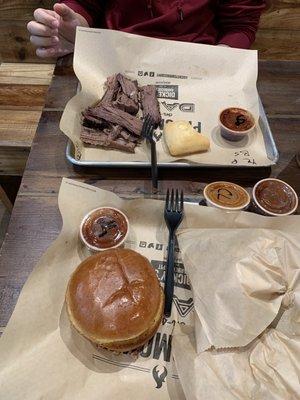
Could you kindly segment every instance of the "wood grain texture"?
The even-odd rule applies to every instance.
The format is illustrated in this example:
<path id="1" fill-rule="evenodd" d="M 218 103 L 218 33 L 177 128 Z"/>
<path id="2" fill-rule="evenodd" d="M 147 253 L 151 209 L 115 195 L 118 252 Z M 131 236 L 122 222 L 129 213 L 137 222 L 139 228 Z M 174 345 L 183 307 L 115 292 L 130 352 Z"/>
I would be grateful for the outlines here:
<path id="1" fill-rule="evenodd" d="M 13 147 L 11 145 L 7 146 L 0 146 L 0 175 L 11 176 L 22 176 L 25 168 L 29 153 L 30 149 L 22 147 Z"/>
<path id="2" fill-rule="evenodd" d="M 0 108 L 3 109 L 13 109 L 11 108 L 26 110 L 42 110 L 45 102 L 45 96 L 48 89 L 48 85 L 34 85 L 20 84 L 16 85 L 12 84 L 0 84 Z"/>
<path id="3" fill-rule="evenodd" d="M 300 30 L 296 31 L 292 30 L 264 29 L 259 29 L 256 36 L 256 40 L 252 47 L 253 49 L 257 49 L 259 53 L 259 59 L 266 60 L 300 60 Z"/>
<path id="4" fill-rule="evenodd" d="M 300 30 L 300 0 L 272 0 L 269 8 L 266 12 L 262 14 L 259 25 L 260 29 L 264 29 L 291 30 Z"/>
<path id="5" fill-rule="evenodd" d="M 26 64 L 4 63 L 0 65 L 0 174 L 18 176 L 23 173 L 33 138 L 35 134 L 44 104 L 47 90 L 53 74 L 54 66 L 50 64 Z"/>
<path id="6" fill-rule="evenodd" d="M 272 116 L 283 115 L 293 115 L 291 116 L 299 115 L 300 107 L 300 61 L 288 63 L 281 61 L 274 61 L 270 62 L 266 61 L 260 61 L 258 71 L 258 91 L 263 101 L 267 113 Z"/>
<path id="7" fill-rule="evenodd" d="M 45 0 L 28 0 L 24 1 L 18 0 L 0 1 L 0 52 L 2 61 L 9 62 L 23 61 L 30 62 L 49 63 L 49 60 L 41 60 L 36 57 L 34 48 L 29 41 L 29 35 L 26 28 L 27 23 L 31 20 L 35 9 L 40 7 L 45 8 L 51 8 L 54 3 L 53 1 Z"/>
<path id="8" fill-rule="evenodd" d="M 10 212 L 12 211 L 13 207 L 13 205 L 1 185 L 0 186 L 0 200 L 6 209 Z"/>
<path id="9" fill-rule="evenodd" d="M 32 85 L 48 86 L 50 84 L 53 74 L 54 68 L 54 64 L 43 64 L 21 63 L 2 63 L 0 66 L 0 84 L 13 85 L 21 84 Z"/>
<path id="10" fill-rule="evenodd" d="M 36 131 L 41 113 L 41 111 L 29 111 L 9 110 L 4 110 L 0 108 L 0 146 L 23 147 L 31 148 L 32 141 Z"/>
<path id="11" fill-rule="evenodd" d="M 72 91 L 77 85 L 70 70 L 61 65 L 56 67 L 55 74 L 60 84 L 54 82 L 50 90 L 51 100 L 47 100 L 49 107 L 43 112 L 24 175 L 13 213 L 7 236 L 0 254 L 0 326 L 6 325 L 16 302 L 22 286 L 41 255 L 57 236 L 61 228 L 61 219 L 57 205 L 57 196 L 62 177 L 65 176 L 112 191 L 126 198 L 151 196 L 150 169 L 144 169 L 74 169 L 65 158 L 66 137 L 60 132 L 58 126 L 61 115 L 60 109 L 70 93 L 63 82 L 73 82 Z M 279 164 L 271 168 L 240 170 L 210 169 L 172 170 L 168 169 L 160 171 L 159 193 L 156 197 L 161 198 L 168 187 L 173 186 L 183 188 L 188 199 L 201 200 L 204 185 L 208 182 L 219 179 L 229 179 L 250 188 L 260 178 L 268 176 L 280 177 L 294 186 L 299 196 L 300 193 L 300 170 L 297 166 L 295 156 L 300 144 L 299 132 L 300 114 L 297 110 L 297 89 L 299 82 L 298 63 L 264 62 L 259 65 L 259 83 L 263 103 L 266 104 L 270 123 L 280 154 Z M 64 96 L 64 90 L 68 93 L 60 103 L 60 98 Z"/>

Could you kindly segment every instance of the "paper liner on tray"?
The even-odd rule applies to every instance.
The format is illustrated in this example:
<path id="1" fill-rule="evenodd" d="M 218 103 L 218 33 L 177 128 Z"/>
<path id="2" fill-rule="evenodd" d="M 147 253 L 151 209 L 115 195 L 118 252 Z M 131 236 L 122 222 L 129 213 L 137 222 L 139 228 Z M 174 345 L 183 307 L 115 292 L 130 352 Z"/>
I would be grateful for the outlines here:
<path id="1" fill-rule="evenodd" d="M 218 116 L 223 109 L 237 106 L 248 109 L 258 121 L 259 113 L 258 93 L 256 88 L 257 72 L 257 51 L 225 47 L 172 41 L 152 38 L 115 31 L 99 29 L 88 29 L 80 26 L 77 30 L 74 57 L 74 70 L 81 84 L 81 91 L 67 103 L 61 121 L 60 128 L 72 141 L 76 150 L 75 159 L 82 161 L 115 162 L 149 162 L 150 154 L 145 145 L 138 146 L 134 154 L 85 145 L 80 140 L 81 122 L 81 112 L 99 100 L 104 92 L 104 84 L 107 78 L 116 73 L 122 73 L 133 79 L 137 79 L 140 85 L 152 84 L 157 85 L 163 124 L 170 120 L 185 120 L 189 122 L 210 139 L 210 151 L 179 158 L 170 156 L 163 138 L 158 132 L 157 157 L 159 163 L 181 161 L 196 164 L 247 166 L 271 165 L 275 161 L 268 158 L 261 128 L 257 125 L 256 131 L 240 142 L 228 142 L 222 138 L 218 124 Z"/>
<path id="2" fill-rule="evenodd" d="M 145 346 L 137 359 L 128 354 L 118 355 L 109 351 L 97 349 L 73 329 L 67 316 L 64 303 L 65 292 L 69 278 L 79 263 L 91 254 L 83 245 L 79 237 L 79 228 L 81 220 L 88 211 L 101 206 L 111 206 L 121 209 L 128 217 L 130 222 L 129 233 L 125 246 L 140 252 L 150 260 L 161 282 L 164 278 L 164 259 L 166 254 L 165 235 L 166 228 L 163 219 L 163 211 L 164 203 L 160 201 L 139 199 L 127 201 L 110 192 L 72 180 L 64 179 L 59 192 L 59 206 L 63 220 L 63 228 L 58 238 L 43 256 L 25 284 L 13 314 L 0 340 L 0 398 L 4 400 L 81 400 L 142 399 L 181 400 L 185 399 L 171 353 L 172 333 L 177 322 L 190 324 L 193 319 L 192 296 L 183 266 L 180 262 L 176 266 L 176 279 L 175 293 L 177 305 L 173 307 L 171 319 L 164 319 L 157 333 Z"/>
<path id="3" fill-rule="evenodd" d="M 171 318 L 163 322 L 156 335 L 145 347 L 137 360 L 125 354 L 121 356 L 105 351 L 98 351 L 86 340 L 72 329 L 65 311 L 64 300 L 66 287 L 70 276 L 78 264 L 89 255 L 79 239 L 79 227 L 81 219 L 90 210 L 100 206 L 112 206 L 120 209 L 129 217 L 130 231 L 126 246 L 140 252 L 150 260 L 159 278 L 163 282 L 165 265 L 167 232 L 163 218 L 164 201 L 140 199 L 125 201 L 115 194 L 69 179 L 63 179 L 59 195 L 59 205 L 63 220 L 63 228 L 58 238 L 43 256 L 23 287 L 13 314 L 0 340 L 0 398 L 12 400 L 77 400 L 120 399 L 167 400 L 202 399 L 209 400 L 232 399 L 237 392 L 236 386 L 243 382 L 254 400 L 270 399 L 266 397 L 253 396 L 258 392 L 257 377 L 267 388 L 277 386 L 282 390 L 288 383 L 290 392 L 294 392 L 296 371 L 299 365 L 298 347 L 296 343 L 299 320 L 298 288 L 299 280 L 298 271 L 299 217 L 267 218 L 244 212 L 227 213 L 211 208 L 185 204 L 185 215 L 179 240 L 184 251 L 188 254 L 190 229 L 195 229 L 195 240 L 198 241 L 197 230 L 207 239 L 202 243 L 208 243 L 209 237 L 218 237 L 216 229 L 225 228 L 230 232 L 238 230 L 246 245 L 269 262 L 262 271 L 262 278 L 241 252 L 243 275 L 241 280 L 232 279 L 231 287 L 238 283 L 243 287 L 251 305 L 246 304 L 247 309 L 259 314 L 258 305 L 263 307 L 269 320 L 283 301 L 290 307 L 286 312 L 281 309 L 269 329 L 245 347 L 223 352 L 230 355 L 228 360 L 216 358 L 216 350 L 197 353 L 195 345 L 194 312 L 191 288 L 179 252 L 175 269 L 175 291 Z M 237 321 L 230 313 L 228 298 L 214 290 L 216 281 L 210 278 L 205 289 L 215 294 L 216 299 L 212 299 L 213 313 L 218 299 L 225 302 L 219 306 L 227 313 L 229 322 L 237 323 L 236 338 L 241 339 L 240 330 L 243 326 L 248 337 L 264 328 L 249 325 L 256 323 L 252 316 L 247 324 L 237 311 Z M 202 314 L 197 321 L 197 339 L 206 349 L 214 337 L 202 328 Z M 271 249 L 272 239 L 278 248 L 275 252 L 280 262 L 284 259 L 286 263 L 283 276 L 278 270 L 277 259 Z M 257 240 L 262 236 L 246 235 L 247 228 L 267 237 L 267 241 Z M 269 305 L 262 294 L 265 288 L 268 295 L 277 290 Z M 250 282 L 258 277 L 262 283 L 259 293 Z M 288 295 L 280 294 L 286 280 L 291 290 Z M 193 249 L 197 256 L 203 256 L 201 245 Z M 173 328 L 181 327 L 174 341 Z M 254 352 L 253 342 L 264 352 Z M 172 360 L 172 342 L 174 354 L 178 372 Z M 224 243 L 219 239 L 219 247 L 226 249 L 224 236 Z M 229 232 L 229 238 L 239 242 L 234 234 Z M 227 326 L 218 329 L 227 335 Z M 251 353 L 251 369 L 246 363 Z M 212 322 L 205 315 L 206 327 Z M 275 365 L 275 379 L 270 372 Z M 220 277 L 221 282 L 226 281 L 226 274 Z M 213 397 L 215 390 L 219 393 L 219 397 Z M 295 399 L 292 397 L 284 397 L 280 400 Z M 232 382 L 226 392 L 227 381 Z M 276 235 L 283 240 L 275 241 Z M 183 242 L 186 233 L 187 245 Z M 269 366 L 266 373 L 265 361 Z M 270 249 L 265 255 L 264 248 Z M 281 368 L 276 360 L 282 362 Z M 286 238 L 290 243 L 284 244 Z"/>

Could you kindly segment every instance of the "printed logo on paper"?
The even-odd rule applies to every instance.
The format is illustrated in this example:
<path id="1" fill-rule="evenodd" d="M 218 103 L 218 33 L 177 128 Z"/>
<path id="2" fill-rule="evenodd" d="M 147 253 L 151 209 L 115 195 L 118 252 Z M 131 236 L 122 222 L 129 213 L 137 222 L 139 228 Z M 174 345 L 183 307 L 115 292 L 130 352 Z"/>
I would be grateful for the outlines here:
<path id="1" fill-rule="evenodd" d="M 144 76 L 151 77 L 155 77 L 155 72 L 151 71 L 140 71 L 142 70 L 138 71 L 138 76 Z"/>
<path id="2" fill-rule="evenodd" d="M 160 366 L 156 365 L 152 370 L 152 375 L 156 383 L 156 388 L 159 389 L 160 389 L 165 381 L 166 378 L 168 373 L 166 367 L 164 366 L 162 366 L 162 372 L 160 372 L 161 368 L 157 368 Z"/>
<path id="3" fill-rule="evenodd" d="M 162 104 L 162 106 L 170 112 L 174 110 L 175 108 L 179 106 L 179 103 L 168 103 L 164 101 L 160 103 Z"/>
<path id="4" fill-rule="evenodd" d="M 186 317 L 193 308 L 193 298 L 189 298 L 188 300 L 180 299 L 175 295 L 173 295 L 173 301 L 175 305 L 177 310 L 181 317 Z"/>
<path id="5" fill-rule="evenodd" d="M 175 108 L 179 107 L 179 110 L 183 112 L 194 113 L 195 111 L 195 104 L 193 103 L 181 103 L 183 104 L 177 103 L 167 103 L 166 101 L 162 101 L 161 104 L 167 111 L 172 112 Z"/>
<path id="6" fill-rule="evenodd" d="M 158 98 L 164 98 L 169 99 L 178 100 L 178 85 L 156 85 L 157 95 Z"/>

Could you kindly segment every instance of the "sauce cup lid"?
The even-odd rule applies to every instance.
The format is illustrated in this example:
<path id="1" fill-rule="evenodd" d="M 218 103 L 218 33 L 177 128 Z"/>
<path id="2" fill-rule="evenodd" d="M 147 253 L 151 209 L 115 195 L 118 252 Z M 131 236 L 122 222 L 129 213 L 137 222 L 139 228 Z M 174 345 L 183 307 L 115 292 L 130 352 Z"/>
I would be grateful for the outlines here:
<path id="1" fill-rule="evenodd" d="M 298 206 L 298 197 L 296 192 L 295 191 L 289 184 L 282 180 L 275 178 L 266 178 L 259 181 L 254 185 L 252 193 L 255 204 L 258 208 L 262 210 L 265 214 L 273 216 L 287 216 L 292 214 L 297 210 Z M 275 181 L 279 182 L 283 184 L 290 189 L 293 194 L 295 198 L 295 206 L 291 210 L 286 213 L 275 213 L 266 209 L 261 205 L 257 199 L 256 194 L 256 190 L 259 185 L 263 182 L 265 182 L 266 181 Z"/>
<path id="2" fill-rule="evenodd" d="M 127 216 L 120 210 L 116 208 L 109 206 L 102 206 L 94 209 L 93 209 L 86 214 L 83 218 L 80 225 L 80 230 L 79 232 L 81 241 L 85 244 L 87 248 L 93 251 L 102 251 L 119 247 L 124 243 L 127 238 L 129 231 L 129 221 Z M 94 213 L 103 209 L 108 209 L 113 210 L 121 214 L 124 218 L 126 222 L 127 226 L 126 234 L 124 236 L 120 242 L 113 246 L 100 248 L 102 247 L 100 247 L 94 246 L 87 241 L 84 237 L 83 232 L 83 227 L 86 220 Z"/>

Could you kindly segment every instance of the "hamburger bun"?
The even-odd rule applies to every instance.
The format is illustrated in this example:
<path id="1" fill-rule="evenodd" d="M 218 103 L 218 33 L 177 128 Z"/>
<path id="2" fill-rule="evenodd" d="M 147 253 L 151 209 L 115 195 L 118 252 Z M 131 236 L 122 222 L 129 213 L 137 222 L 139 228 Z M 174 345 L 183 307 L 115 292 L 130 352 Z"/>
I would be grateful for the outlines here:
<path id="1" fill-rule="evenodd" d="M 66 293 L 66 302 L 67 310 L 71 323 L 77 331 L 96 346 L 119 352 L 127 352 L 141 347 L 154 335 L 160 324 L 162 318 L 164 303 L 164 295 L 155 272 L 150 263 L 144 256 L 132 250 L 119 248 L 106 250 L 88 258 L 80 264 L 70 278 Z"/>

